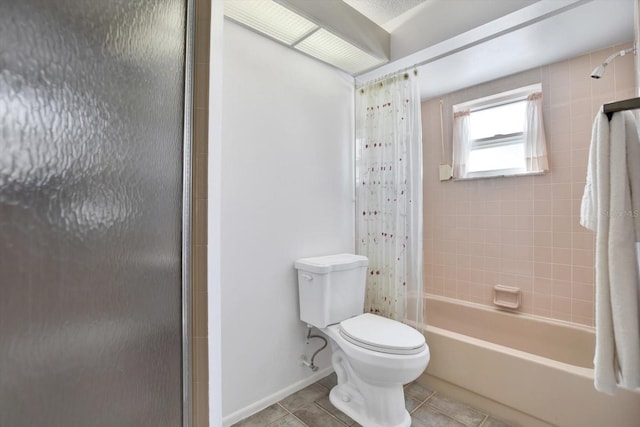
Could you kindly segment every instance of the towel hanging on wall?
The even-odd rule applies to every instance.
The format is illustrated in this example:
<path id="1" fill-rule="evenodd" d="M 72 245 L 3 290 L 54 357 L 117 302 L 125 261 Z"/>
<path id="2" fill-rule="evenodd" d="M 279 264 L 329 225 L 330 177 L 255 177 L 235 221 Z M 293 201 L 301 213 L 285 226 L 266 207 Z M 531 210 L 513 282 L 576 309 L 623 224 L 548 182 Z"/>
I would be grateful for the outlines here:
<path id="1" fill-rule="evenodd" d="M 597 390 L 610 394 L 614 393 L 617 386 L 632 389 L 640 388 L 640 318 L 639 313 L 640 299 L 638 262 L 636 246 L 640 239 L 640 144 L 634 117 L 630 112 L 617 112 L 609 121 L 606 113 L 600 112 L 594 122 L 586 183 L 581 206 L 581 225 L 595 232 L 596 236 L 595 284 L 596 288 L 596 348 L 594 361 L 595 375 L 594 385 Z"/>

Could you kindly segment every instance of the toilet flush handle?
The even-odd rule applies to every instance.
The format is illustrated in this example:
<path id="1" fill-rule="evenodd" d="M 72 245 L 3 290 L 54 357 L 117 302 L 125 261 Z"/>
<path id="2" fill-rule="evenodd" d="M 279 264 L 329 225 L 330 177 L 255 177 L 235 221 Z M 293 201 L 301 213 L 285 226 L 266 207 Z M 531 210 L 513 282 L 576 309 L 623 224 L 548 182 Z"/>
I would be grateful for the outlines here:
<path id="1" fill-rule="evenodd" d="M 307 280 L 310 281 L 314 280 L 313 279 L 313 276 L 306 274 L 302 274 L 302 277 Z"/>

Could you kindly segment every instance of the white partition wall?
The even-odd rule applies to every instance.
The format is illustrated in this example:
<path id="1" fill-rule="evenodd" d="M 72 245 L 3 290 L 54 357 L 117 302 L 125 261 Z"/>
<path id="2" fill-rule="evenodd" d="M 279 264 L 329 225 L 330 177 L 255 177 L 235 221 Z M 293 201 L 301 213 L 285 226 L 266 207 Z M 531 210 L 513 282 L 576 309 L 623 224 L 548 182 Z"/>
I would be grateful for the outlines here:
<path id="1" fill-rule="evenodd" d="M 353 251 L 353 80 L 351 76 L 249 31 L 229 21 L 224 22 L 221 200 L 221 265 L 220 269 L 222 314 L 222 411 L 224 424 L 229 424 L 297 390 L 313 379 L 313 373 L 299 362 L 301 353 L 311 354 L 318 345 L 305 345 L 306 326 L 299 320 L 297 281 L 293 264 L 296 258 Z M 316 358 L 320 367 L 330 369 L 329 349 Z"/>

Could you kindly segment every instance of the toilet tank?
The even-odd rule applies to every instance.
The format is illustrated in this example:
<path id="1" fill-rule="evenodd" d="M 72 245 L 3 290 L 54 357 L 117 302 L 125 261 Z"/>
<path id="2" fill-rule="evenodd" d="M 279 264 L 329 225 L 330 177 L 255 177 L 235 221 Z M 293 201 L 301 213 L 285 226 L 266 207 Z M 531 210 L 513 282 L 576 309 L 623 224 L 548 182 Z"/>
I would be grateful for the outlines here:
<path id="1" fill-rule="evenodd" d="M 318 328 L 324 328 L 329 325 L 363 313 L 364 307 L 366 275 L 368 260 L 365 256 L 350 254 L 339 254 L 326 256 L 301 259 L 295 262 L 295 267 L 298 271 L 298 278 L 300 313 L 301 320 Z"/>

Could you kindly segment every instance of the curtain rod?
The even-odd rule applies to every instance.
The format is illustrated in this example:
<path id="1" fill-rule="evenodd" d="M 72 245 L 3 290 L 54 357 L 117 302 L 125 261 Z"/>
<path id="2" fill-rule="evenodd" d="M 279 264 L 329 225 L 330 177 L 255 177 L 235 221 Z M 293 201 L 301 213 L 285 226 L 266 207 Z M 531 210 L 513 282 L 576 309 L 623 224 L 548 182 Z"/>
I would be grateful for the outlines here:
<path id="1" fill-rule="evenodd" d="M 366 87 L 383 81 L 396 76 L 402 73 L 405 73 L 405 79 L 409 78 L 409 71 L 413 69 L 414 76 L 418 76 L 418 70 L 414 67 L 409 67 L 404 69 L 398 70 L 384 75 L 375 79 L 355 85 L 356 90 L 361 89 Z"/>
<path id="2" fill-rule="evenodd" d="M 594 0 L 579 0 L 563 6 L 543 13 L 530 19 L 526 19 L 522 22 L 512 27 L 501 30 L 494 33 L 459 46 L 458 47 L 433 56 L 414 63 L 399 70 L 397 72 L 407 71 L 413 68 L 418 68 L 468 49 L 529 26 L 561 14 L 590 2 Z M 379 69 L 392 65 L 395 61 L 381 65 L 381 66 L 374 69 L 360 73 L 354 76 L 356 79 L 366 74 L 372 73 Z M 367 84 L 363 83 L 355 86 L 359 88 Z M 381 78 L 375 78 L 369 82 L 377 81 Z M 386 75 L 393 74 L 392 72 Z"/>

